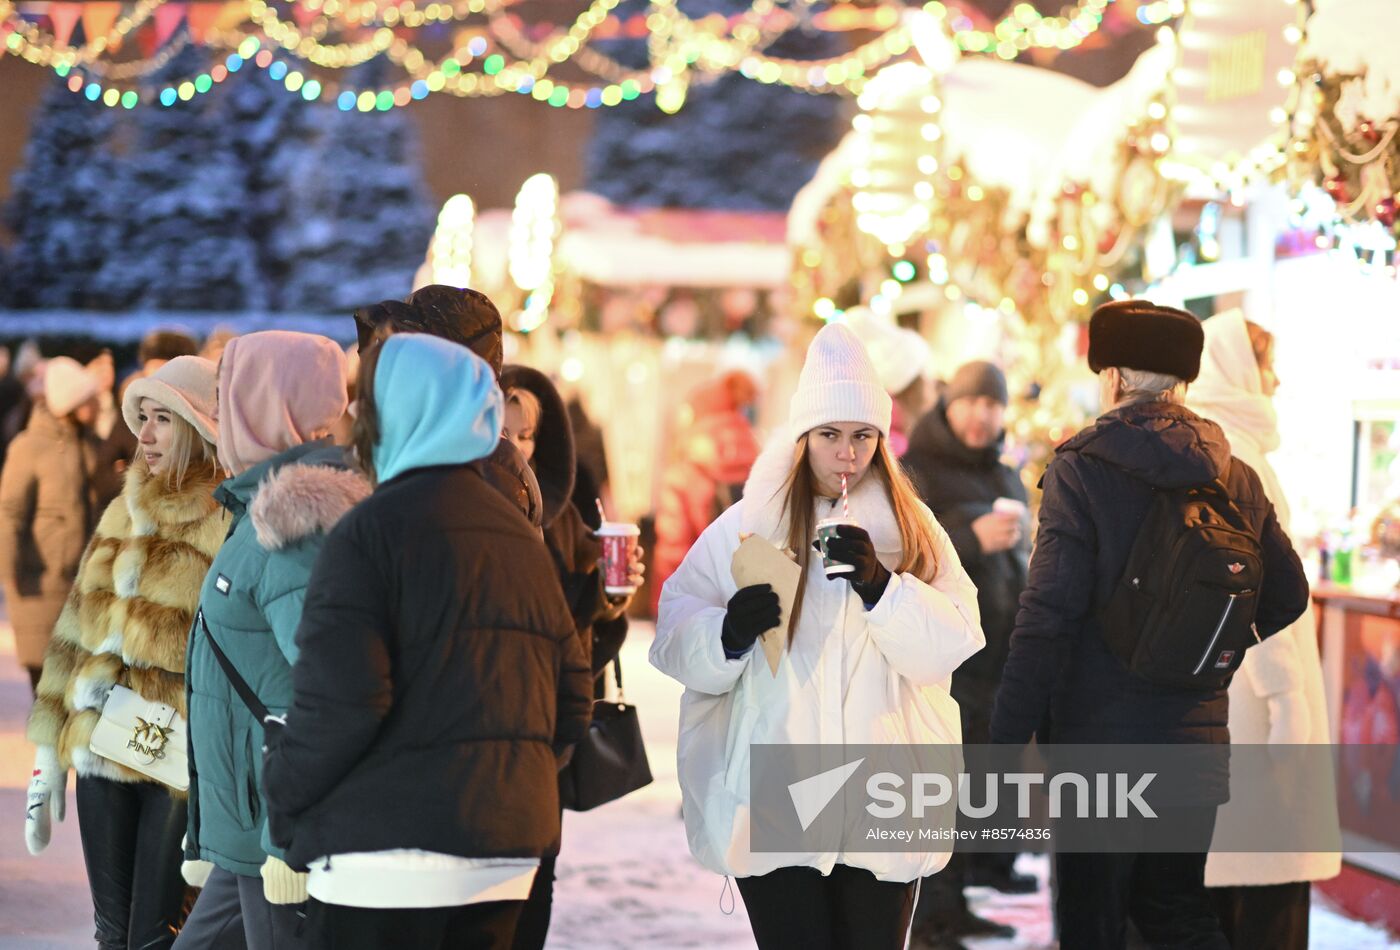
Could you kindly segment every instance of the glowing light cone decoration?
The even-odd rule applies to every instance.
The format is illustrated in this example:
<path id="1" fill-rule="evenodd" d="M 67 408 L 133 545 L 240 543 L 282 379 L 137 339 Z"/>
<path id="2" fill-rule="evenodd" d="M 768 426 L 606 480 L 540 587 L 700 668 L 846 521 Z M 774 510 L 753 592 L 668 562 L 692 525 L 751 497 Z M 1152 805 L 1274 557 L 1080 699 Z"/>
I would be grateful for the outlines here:
<path id="1" fill-rule="evenodd" d="M 907 61 L 886 68 L 868 83 L 858 100 L 862 111 L 852 120 L 855 134 L 850 176 L 857 227 L 886 245 L 896 256 L 903 253 L 903 245 L 930 226 L 933 189 L 930 179 L 939 167 L 941 131 L 937 115 L 942 106 L 934 72 L 922 65 Z"/>
<path id="2" fill-rule="evenodd" d="M 428 262 L 431 273 L 431 283 L 470 288 L 472 280 L 472 257 L 475 222 L 475 207 L 471 198 L 463 193 L 451 197 L 444 205 L 439 215 L 436 229 L 429 249 Z"/>
<path id="3" fill-rule="evenodd" d="M 553 260 L 555 243 L 560 231 L 558 185 L 551 176 L 541 173 L 527 178 L 518 193 L 512 217 L 509 245 L 509 270 L 512 281 L 524 294 L 523 302 L 513 321 L 514 329 L 523 333 L 530 332 L 545 323 L 554 289 Z"/>

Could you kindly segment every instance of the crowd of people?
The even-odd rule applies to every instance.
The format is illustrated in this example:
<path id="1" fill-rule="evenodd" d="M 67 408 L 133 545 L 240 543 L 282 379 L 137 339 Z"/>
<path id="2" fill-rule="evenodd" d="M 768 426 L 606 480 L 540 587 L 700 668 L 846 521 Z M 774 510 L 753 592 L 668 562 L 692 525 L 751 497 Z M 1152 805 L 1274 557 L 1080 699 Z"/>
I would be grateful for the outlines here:
<path id="1" fill-rule="evenodd" d="M 436 285 L 356 311 L 352 357 L 326 337 L 277 330 L 219 339 L 203 352 L 183 334 L 156 333 L 143 345 L 138 371 L 117 389 L 110 353 L 86 363 L 21 353 L 0 391 L 6 425 L 22 414 L 0 474 L 0 582 L 35 696 L 27 733 L 37 751 L 24 824 L 31 853 L 46 848 L 71 772 L 100 948 L 544 947 L 549 927 L 564 787 L 627 632 L 631 595 L 647 578 L 642 547 L 630 544 L 621 588 L 607 579 L 587 430 L 544 372 L 504 362 L 501 315 L 480 292 Z M 1319 663 L 1303 570 L 1286 533 L 1288 508 L 1265 456 L 1277 443 L 1271 337 L 1236 312 L 1206 320 L 1140 300 L 1102 306 L 1090 322 L 1088 364 L 1100 377 L 1102 416 L 1055 452 L 1035 517 L 1020 473 L 1003 460 L 1007 379 L 993 363 L 970 362 L 941 385 L 924 377 L 928 346 L 916 335 L 857 317 L 821 328 L 809 347 L 786 422 L 760 442 L 751 424 L 757 382 L 726 373 L 690 399 L 682 463 L 660 486 L 653 579 L 657 616 L 651 663 L 683 685 L 678 771 L 689 847 L 702 866 L 735 879 L 759 948 L 957 948 L 968 937 L 1012 932 L 969 911 L 968 885 L 1024 894 L 1038 886 L 1009 856 L 942 851 L 766 853 L 749 844 L 751 744 L 1306 743 L 1326 738 Z M 1209 786 L 1188 806 L 1201 833 L 1179 854 L 1056 854 L 1056 922 L 1062 947 L 1306 948 L 1310 883 L 1337 873 L 1339 856 L 1210 853 L 1222 788 Z M 1120 653 L 1119 583 L 1167 497 L 1206 486 L 1259 554 L 1245 630 L 1255 639 L 1207 683 L 1169 682 Z M 755 535 L 796 561 L 796 591 L 734 581 L 735 554 Z M 112 722 L 139 708 L 138 730 L 111 743 Z"/>

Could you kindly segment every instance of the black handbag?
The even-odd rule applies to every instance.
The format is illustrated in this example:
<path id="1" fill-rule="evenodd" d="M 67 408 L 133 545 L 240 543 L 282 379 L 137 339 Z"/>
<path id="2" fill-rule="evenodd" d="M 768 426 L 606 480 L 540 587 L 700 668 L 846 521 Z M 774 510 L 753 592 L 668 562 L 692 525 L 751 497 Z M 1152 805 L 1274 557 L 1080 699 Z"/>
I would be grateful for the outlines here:
<path id="1" fill-rule="evenodd" d="M 653 779 L 648 762 L 636 707 L 624 701 L 620 660 L 614 659 L 613 668 L 618 690 L 617 698 L 596 700 L 588 730 L 576 746 L 571 760 L 559 774 L 559 788 L 562 807 L 576 811 L 586 811 L 618 799 L 651 783 Z"/>

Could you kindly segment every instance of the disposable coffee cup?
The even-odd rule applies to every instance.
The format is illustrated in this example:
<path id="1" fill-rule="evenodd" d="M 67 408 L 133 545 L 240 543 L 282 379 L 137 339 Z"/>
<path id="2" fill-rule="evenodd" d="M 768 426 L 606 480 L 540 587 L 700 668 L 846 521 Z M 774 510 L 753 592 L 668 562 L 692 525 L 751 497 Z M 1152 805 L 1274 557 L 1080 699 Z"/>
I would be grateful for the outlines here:
<path id="1" fill-rule="evenodd" d="M 1008 515 L 1013 515 L 1019 518 L 1024 517 L 1027 512 L 1027 506 L 1018 500 L 1004 497 L 998 497 L 993 504 L 993 511 L 999 514 Z"/>
<path id="2" fill-rule="evenodd" d="M 635 593 L 636 587 L 630 583 L 629 576 L 630 551 L 640 534 L 639 526 L 628 523 L 604 522 L 596 532 L 597 537 L 602 541 L 603 551 L 604 589 L 608 595 L 629 595 Z"/>
<path id="3" fill-rule="evenodd" d="M 831 559 L 828 553 L 827 544 L 829 540 L 836 537 L 841 526 L 859 526 L 854 519 L 843 517 L 833 517 L 819 521 L 816 526 L 816 533 L 823 561 L 823 568 L 827 577 L 853 572 L 855 569 L 853 565 Z"/>

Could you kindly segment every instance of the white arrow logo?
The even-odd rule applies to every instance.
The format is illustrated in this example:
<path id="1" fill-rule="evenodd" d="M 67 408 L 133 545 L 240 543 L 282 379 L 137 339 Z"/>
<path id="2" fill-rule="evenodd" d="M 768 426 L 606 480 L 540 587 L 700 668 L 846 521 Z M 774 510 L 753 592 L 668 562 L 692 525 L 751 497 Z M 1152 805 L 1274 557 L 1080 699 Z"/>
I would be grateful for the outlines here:
<path id="1" fill-rule="evenodd" d="M 803 830 L 805 832 L 865 760 L 862 758 L 853 762 L 788 785 L 788 789 Z"/>

